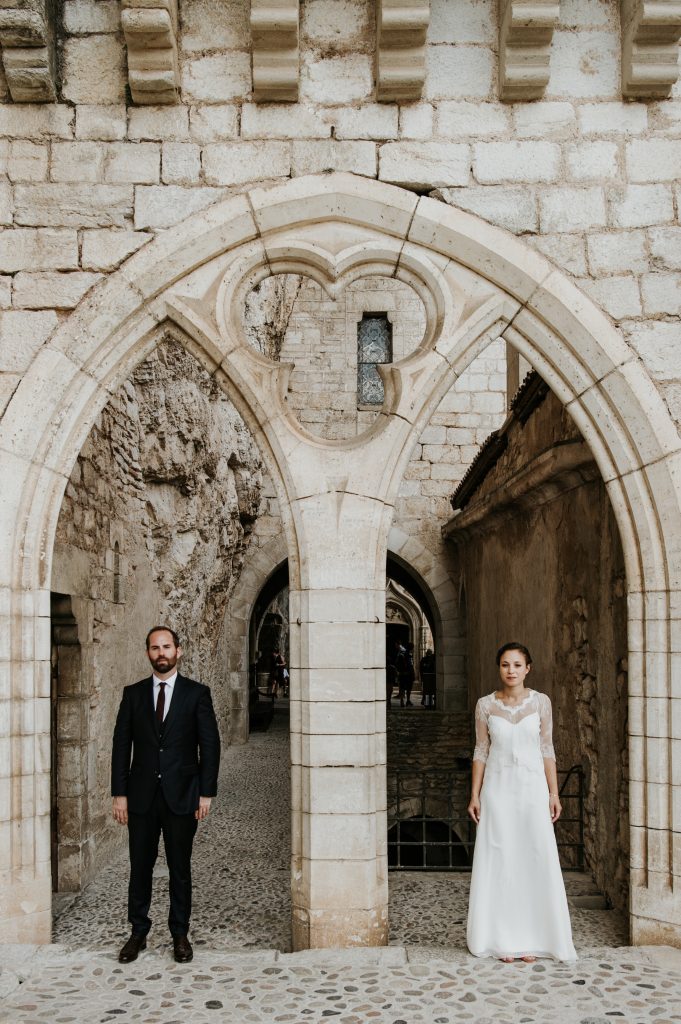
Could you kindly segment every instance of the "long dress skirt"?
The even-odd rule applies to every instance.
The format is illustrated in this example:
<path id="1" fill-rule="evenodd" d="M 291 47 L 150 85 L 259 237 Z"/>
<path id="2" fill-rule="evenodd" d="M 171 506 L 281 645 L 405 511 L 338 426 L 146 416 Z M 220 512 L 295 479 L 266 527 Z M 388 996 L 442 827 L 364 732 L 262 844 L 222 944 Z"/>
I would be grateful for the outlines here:
<path id="1" fill-rule="evenodd" d="M 467 943 L 471 954 L 481 957 L 519 957 L 530 955 L 566 961 L 576 960 L 565 890 L 548 803 L 548 789 L 544 773 L 530 770 L 525 766 L 504 764 L 503 769 L 486 770 L 480 796 L 481 812 L 477 832 L 471 881 L 467 935 Z"/>

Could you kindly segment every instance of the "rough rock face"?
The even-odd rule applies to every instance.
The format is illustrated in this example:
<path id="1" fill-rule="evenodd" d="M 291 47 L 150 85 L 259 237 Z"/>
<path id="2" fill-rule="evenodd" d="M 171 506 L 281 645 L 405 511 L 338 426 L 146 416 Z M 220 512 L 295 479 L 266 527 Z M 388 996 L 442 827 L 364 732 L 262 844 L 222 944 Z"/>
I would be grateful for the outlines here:
<path id="1" fill-rule="evenodd" d="M 220 681 L 220 670 L 214 661 L 229 591 L 240 570 L 247 537 L 259 510 L 261 477 L 259 457 L 252 438 L 235 409 L 213 380 L 179 344 L 167 344 L 137 370 L 132 379 L 139 403 L 140 459 L 144 493 L 148 552 L 161 596 L 161 607 L 187 641 L 188 655 L 184 668 L 205 681 Z"/>

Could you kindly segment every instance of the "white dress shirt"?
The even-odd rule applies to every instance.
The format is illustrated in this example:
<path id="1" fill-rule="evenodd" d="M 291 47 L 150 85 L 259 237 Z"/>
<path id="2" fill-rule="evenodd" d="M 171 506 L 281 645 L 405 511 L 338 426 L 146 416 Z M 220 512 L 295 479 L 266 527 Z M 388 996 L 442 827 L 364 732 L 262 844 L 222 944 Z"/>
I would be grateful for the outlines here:
<path id="1" fill-rule="evenodd" d="M 153 706 L 155 711 L 157 705 L 161 682 L 165 682 L 164 699 L 164 721 L 168 713 L 173 692 L 174 685 L 177 678 L 177 671 L 172 676 L 165 680 L 161 680 L 152 674 L 153 684 Z"/>

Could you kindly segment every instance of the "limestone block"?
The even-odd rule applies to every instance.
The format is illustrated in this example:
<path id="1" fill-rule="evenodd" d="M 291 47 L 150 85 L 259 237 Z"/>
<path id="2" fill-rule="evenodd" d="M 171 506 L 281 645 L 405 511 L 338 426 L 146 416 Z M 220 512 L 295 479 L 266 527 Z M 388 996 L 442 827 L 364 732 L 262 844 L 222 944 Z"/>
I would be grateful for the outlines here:
<path id="1" fill-rule="evenodd" d="M 539 197 L 541 230 L 549 232 L 575 231 L 604 226 L 606 222 L 605 198 L 601 189 L 593 187 L 575 189 L 564 187 L 549 190 Z"/>
<path id="2" fill-rule="evenodd" d="M 530 183 L 555 181 L 559 176 L 561 151 L 556 143 L 535 141 L 519 142 L 500 142 L 480 143 L 474 146 L 473 173 L 479 184 L 491 184 L 522 181 Z"/>
<path id="3" fill-rule="evenodd" d="M 465 144 L 438 142 L 423 143 L 413 142 L 397 142 L 383 145 L 379 151 L 379 178 L 384 181 L 419 189 L 467 185 L 470 178 L 470 147 Z"/>
<path id="4" fill-rule="evenodd" d="M 203 163 L 206 182 L 211 185 L 232 185 L 269 178 L 286 177 L 291 173 L 291 159 L 290 144 L 283 142 L 264 142 L 253 142 L 212 144 L 205 146 L 203 154 Z"/>
<path id="5" fill-rule="evenodd" d="M 134 221 L 136 229 L 152 229 L 165 228 L 178 223 L 189 215 L 205 208 L 223 197 L 223 190 L 216 188 L 208 188 L 186 187 L 171 185 L 140 186 L 135 189 L 135 204 Z"/>
<path id="6" fill-rule="evenodd" d="M 627 168 L 631 182 L 652 182 L 669 181 L 678 178 L 681 164 L 681 140 L 653 138 L 644 140 L 636 140 L 627 144 L 626 152 Z"/>
<path id="7" fill-rule="evenodd" d="M 105 171 L 105 181 L 112 183 L 153 184 L 158 183 L 160 174 L 160 147 L 158 143 L 144 142 L 139 143 L 117 142 L 109 145 L 106 150 Z"/>
<path id="8" fill-rule="evenodd" d="M 57 325 L 58 319 L 55 312 L 27 312 L 10 310 L 0 313 L 0 369 L 4 372 L 24 372 L 30 364 L 34 356 Z"/>
<path id="9" fill-rule="evenodd" d="M 531 188 L 509 187 L 505 185 L 488 185 L 483 187 L 463 188 L 442 188 L 441 197 L 445 202 L 476 214 L 480 217 L 517 234 L 527 231 L 536 231 L 539 224 L 539 217 L 537 211 L 537 200 Z"/>
<path id="10" fill-rule="evenodd" d="M 226 54 L 212 54 L 195 58 L 184 63 L 181 70 L 183 95 L 189 102 L 203 102 L 216 103 L 240 100 L 247 98 L 251 90 L 251 71 L 250 54 L 246 52 L 233 51 Z"/>
<path id="11" fill-rule="evenodd" d="M 81 264 L 84 270 L 91 270 L 108 272 L 115 269 L 125 259 L 149 240 L 152 236 L 148 233 L 136 231 L 111 229 L 98 229 L 83 232 Z"/>
<path id="12" fill-rule="evenodd" d="M 125 138 L 127 126 L 126 111 L 125 105 L 95 105 L 81 104 L 77 107 L 76 118 L 76 138 L 81 139 L 109 141 L 121 140 Z"/>
<path id="13" fill-rule="evenodd" d="M 69 106 L 52 104 L 43 107 L 38 105 L 17 107 L 10 104 L 0 104 L 0 136 L 8 136 L 12 138 L 27 138 L 39 140 L 48 137 L 73 138 L 72 126 L 75 112 Z"/>
<path id="14" fill-rule="evenodd" d="M 399 117 L 400 139 L 430 139 L 433 134 L 434 110 L 433 105 L 426 103 L 412 104 L 401 107 Z"/>
<path id="15" fill-rule="evenodd" d="M 128 125 L 128 138 L 132 141 L 179 141 L 187 139 L 189 131 L 189 111 L 185 106 L 130 107 Z"/>
<path id="16" fill-rule="evenodd" d="M 377 0 L 377 99 L 381 101 L 408 101 L 420 99 L 423 88 L 426 71 L 426 38 L 430 17 L 430 0 Z"/>
<path id="17" fill-rule="evenodd" d="M 424 91 L 425 97 L 431 100 L 465 98 L 491 98 L 495 67 L 494 55 L 486 48 L 478 47 L 433 45 L 427 48 L 427 76 Z"/>
<path id="18" fill-rule="evenodd" d="M 162 147 L 162 181 L 167 184 L 188 184 L 199 181 L 201 167 L 201 151 L 199 146 L 191 143 L 175 142 L 165 142 Z"/>
<path id="19" fill-rule="evenodd" d="M 0 182 L 0 225 L 10 225 L 12 222 L 12 191 L 9 182 Z"/>
<path id="20" fill-rule="evenodd" d="M 117 0 L 65 0 L 63 7 L 63 15 L 64 28 L 69 35 L 84 35 L 114 33 L 120 31 L 120 5 Z"/>
<path id="21" fill-rule="evenodd" d="M 561 29 L 555 32 L 552 47 L 550 80 L 546 94 L 552 98 L 562 98 L 569 97 L 614 99 L 619 96 L 620 88 L 618 71 L 619 63 L 619 49 L 616 37 L 610 32 L 591 31 L 583 32 L 566 31 Z"/>
<path id="22" fill-rule="evenodd" d="M 11 273 L 25 269 L 46 270 L 63 270 L 76 269 L 78 265 L 78 239 L 75 231 L 63 229 L 42 229 L 16 228 L 10 231 L 0 232 L 0 272 Z"/>
<path id="23" fill-rule="evenodd" d="M 304 66 L 301 75 L 301 100 L 329 106 L 370 101 L 373 87 L 373 71 L 371 57 L 362 53 L 351 53 L 319 58 Z"/>
<path id="24" fill-rule="evenodd" d="M 87 37 L 70 37 L 65 40 L 63 52 L 63 79 L 62 92 L 65 99 L 77 104 L 115 104 L 125 100 L 125 67 L 124 48 L 115 35 L 100 35 Z"/>
<path id="25" fill-rule="evenodd" d="M 533 242 L 534 246 L 555 263 L 567 272 L 580 277 L 586 276 L 587 272 L 586 254 L 584 240 L 581 236 L 568 234 L 549 235 L 539 235 Z"/>
<path id="26" fill-rule="evenodd" d="M 464 101 L 444 101 L 437 106 L 435 124 L 435 134 L 449 139 L 464 136 L 488 136 L 506 133 L 509 128 L 510 119 L 508 111 L 499 105 L 490 103 L 475 103 Z"/>
<path id="27" fill-rule="evenodd" d="M 2 62 L 9 92 L 14 102 L 28 102 L 32 103 L 53 102 L 56 98 L 55 5 L 49 0 L 4 0 L 0 10 L 0 46 L 2 50 Z"/>
<path id="28" fill-rule="evenodd" d="M 366 141 L 348 142 L 341 142 L 334 140 L 325 141 L 294 142 L 292 148 L 291 171 L 294 176 L 323 172 L 328 170 L 345 171 L 372 177 L 376 176 L 376 146 L 371 142 Z"/>
<path id="29" fill-rule="evenodd" d="M 642 273 L 648 270 L 648 259 L 645 242 L 645 235 L 643 231 L 594 234 L 587 238 L 589 265 L 592 275 L 604 275 L 628 272 Z"/>
<path id="30" fill-rule="evenodd" d="M 50 176 L 51 180 L 57 182 L 97 182 L 102 181 L 105 151 L 103 146 L 93 141 L 80 141 L 77 142 L 53 143 Z"/>
<path id="31" fill-rule="evenodd" d="M 203 144 L 212 142 L 237 139 L 239 132 L 239 109 L 233 105 L 209 105 L 211 106 L 193 107 L 190 111 L 190 137 Z"/>
<path id="32" fill-rule="evenodd" d="M 177 0 L 122 0 L 121 21 L 128 52 L 128 82 L 134 103 L 171 104 L 177 102 L 179 90 L 179 71 L 177 46 L 178 18 Z"/>
<path id="33" fill-rule="evenodd" d="M 517 137 L 522 138 L 561 139 L 570 136 L 576 125 L 576 112 L 574 107 L 571 103 L 545 101 L 540 104 L 532 103 L 515 105 L 513 109 L 513 118 Z"/>
<path id="34" fill-rule="evenodd" d="M 660 315 L 677 316 L 681 315 L 681 279 L 677 273 L 659 273 L 646 274 L 642 279 L 642 291 L 644 311 L 647 315 Z"/>
<path id="35" fill-rule="evenodd" d="M 251 0 L 250 20 L 252 55 L 252 84 L 254 100 L 267 102 L 296 101 L 298 97 L 299 75 L 299 0 Z"/>
<path id="36" fill-rule="evenodd" d="M 302 105 L 292 105 L 282 106 L 278 104 L 243 104 L 241 116 L 241 137 L 246 140 L 265 139 L 325 139 L 331 136 L 331 123 L 321 117 L 319 113 L 311 107 Z"/>
<path id="37" fill-rule="evenodd" d="M 567 153 L 568 169 L 572 178 L 579 181 L 616 179 L 620 173 L 617 143 L 605 141 L 592 141 L 569 147 Z"/>
<path id="38" fill-rule="evenodd" d="M 654 228 L 648 232 L 651 257 L 654 265 L 661 269 L 681 270 L 681 227 Z"/>
<path id="39" fill-rule="evenodd" d="M 549 79 L 549 66 L 553 33 L 559 18 L 560 9 L 559 0 L 501 0 L 499 40 L 499 96 L 502 101 L 511 102 L 541 98 Z"/>
<path id="40" fill-rule="evenodd" d="M 580 128 L 583 134 L 610 134 L 617 133 L 625 135 L 635 135 L 644 133 L 648 126 L 648 108 L 642 104 L 611 103 L 594 103 L 581 105 L 578 111 Z"/>
<path id="41" fill-rule="evenodd" d="M 337 48 L 341 38 L 346 49 L 356 50 L 367 46 L 367 40 L 373 35 L 376 15 L 374 0 L 306 0 L 301 9 L 301 31 L 305 39 L 320 51 L 327 49 Z"/>
<path id="42" fill-rule="evenodd" d="M 0 278 L 0 308 L 9 308 L 11 304 L 12 282 L 13 278 L 11 276 L 3 275 Z"/>
<path id="43" fill-rule="evenodd" d="M 325 121 L 334 127 L 334 138 L 339 139 L 368 139 L 383 140 L 396 138 L 398 134 L 398 105 L 378 104 L 364 104 L 361 109 L 350 107 L 341 107 L 325 111 Z"/>
<path id="44" fill-rule="evenodd" d="M 623 228 L 644 227 L 674 221 L 674 206 L 672 190 L 667 185 L 650 185 L 630 185 L 625 189 L 609 192 L 608 197 L 609 213 L 610 221 L 614 226 Z"/>
<path id="45" fill-rule="evenodd" d="M 454 15 L 450 0 L 432 0 L 431 21 L 428 34 L 429 42 L 457 44 L 462 43 L 482 43 L 491 44 L 495 43 L 496 29 L 495 19 L 486 4 L 468 3 L 456 6 Z"/>
<path id="46" fill-rule="evenodd" d="M 679 41 L 681 37 L 681 2 L 677 0 L 622 0 L 622 94 L 627 97 L 664 98 L 669 96 L 672 88 L 679 78 Z"/>
<path id="47" fill-rule="evenodd" d="M 132 213 L 133 196 L 132 187 L 108 185 L 48 184 L 16 185 L 15 190 L 15 220 L 17 224 L 31 226 L 99 227 L 110 226 L 123 226 Z"/>
<path id="48" fill-rule="evenodd" d="M 584 282 L 583 287 L 596 303 L 614 318 L 619 319 L 641 315 L 641 302 L 637 280 L 630 276 L 622 276 L 599 279 L 601 280 Z"/>
<path id="49" fill-rule="evenodd" d="M 48 272 L 36 273 L 20 272 L 14 277 L 13 302 L 15 307 L 29 309 L 65 309 L 74 308 L 83 296 L 101 278 L 101 274 L 76 272 L 68 273 Z"/>
<path id="50" fill-rule="evenodd" d="M 12 182 L 31 181 L 44 181 L 47 175 L 48 149 L 46 145 L 36 143 L 26 140 L 17 140 L 12 142 L 7 163 L 7 175 Z"/>

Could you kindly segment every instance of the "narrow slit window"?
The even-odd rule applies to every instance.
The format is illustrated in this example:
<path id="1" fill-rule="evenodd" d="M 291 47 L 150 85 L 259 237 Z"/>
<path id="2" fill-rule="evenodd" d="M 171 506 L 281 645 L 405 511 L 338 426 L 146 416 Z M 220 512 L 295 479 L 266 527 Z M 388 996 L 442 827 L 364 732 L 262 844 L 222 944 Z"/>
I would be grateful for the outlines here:
<path id="1" fill-rule="evenodd" d="M 365 313 L 358 325 L 358 406 L 381 406 L 384 399 L 384 385 L 377 368 L 378 365 L 392 362 L 392 326 L 386 313 Z"/>

